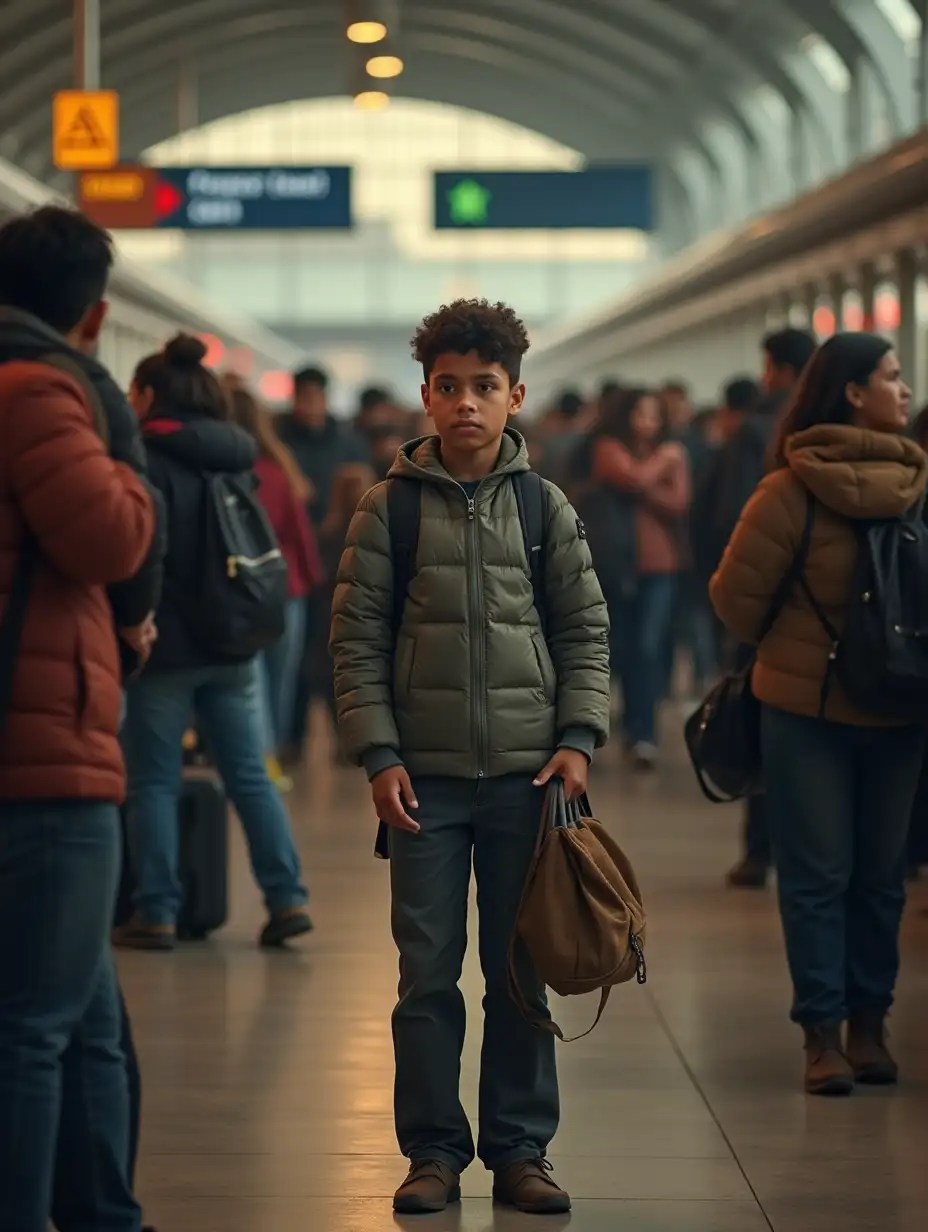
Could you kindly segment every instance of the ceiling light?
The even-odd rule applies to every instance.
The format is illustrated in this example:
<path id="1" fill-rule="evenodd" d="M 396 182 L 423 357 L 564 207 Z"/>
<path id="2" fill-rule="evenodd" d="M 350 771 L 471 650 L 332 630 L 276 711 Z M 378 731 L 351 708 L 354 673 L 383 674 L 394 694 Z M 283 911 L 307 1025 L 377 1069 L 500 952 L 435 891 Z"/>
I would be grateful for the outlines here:
<path id="1" fill-rule="evenodd" d="M 383 109 L 389 104 L 389 97 L 385 92 L 372 90 L 365 90 L 355 95 L 354 100 L 355 106 L 362 110 L 374 111 Z"/>
<path id="2" fill-rule="evenodd" d="M 387 34 L 387 27 L 380 21 L 358 21 L 349 24 L 346 32 L 349 40 L 358 44 L 375 44 L 385 39 Z"/>
<path id="3" fill-rule="evenodd" d="M 402 59 L 394 55 L 379 55 L 368 60 L 366 66 L 367 73 L 372 77 L 380 79 L 388 79 L 397 77 L 403 72 L 404 66 Z"/>

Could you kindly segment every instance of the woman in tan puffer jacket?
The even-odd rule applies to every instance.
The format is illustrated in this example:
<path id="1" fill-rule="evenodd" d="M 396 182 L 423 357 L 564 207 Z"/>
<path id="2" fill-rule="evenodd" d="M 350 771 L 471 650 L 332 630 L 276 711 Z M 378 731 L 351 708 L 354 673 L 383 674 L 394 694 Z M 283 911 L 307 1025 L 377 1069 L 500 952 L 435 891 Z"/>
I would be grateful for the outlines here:
<path id="1" fill-rule="evenodd" d="M 762 743 L 766 789 L 788 958 L 794 989 L 793 1019 L 806 1030 L 806 1088 L 816 1094 L 849 1094 L 856 1082 L 892 1084 L 898 1069 L 886 1049 L 884 1021 L 891 1006 L 898 967 L 898 936 L 903 908 L 907 828 L 924 752 L 923 729 L 890 725 L 855 708 L 828 667 L 833 645 L 802 588 L 797 584 L 758 650 L 752 689 L 763 706 Z M 775 593 L 794 560 L 804 533 L 810 492 L 814 499 L 812 531 L 804 572 L 810 590 L 839 633 L 846 619 L 858 557 L 858 529 L 867 520 L 900 516 L 923 498 L 928 480 L 928 455 L 904 435 L 910 395 L 890 343 L 871 334 L 842 334 L 826 342 L 811 360 L 781 430 L 776 469 L 765 478 L 746 507 L 709 590 L 719 618 L 740 641 L 756 644 Z"/>

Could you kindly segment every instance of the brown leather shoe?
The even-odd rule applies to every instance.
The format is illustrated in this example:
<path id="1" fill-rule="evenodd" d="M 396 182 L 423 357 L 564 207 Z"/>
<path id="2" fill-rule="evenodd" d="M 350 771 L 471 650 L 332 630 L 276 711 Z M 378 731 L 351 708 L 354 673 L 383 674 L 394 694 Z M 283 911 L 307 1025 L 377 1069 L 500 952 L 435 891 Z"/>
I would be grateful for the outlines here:
<path id="1" fill-rule="evenodd" d="M 394 1195 L 393 1208 L 396 1212 L 412 1214 L 441 1212 L 449 1205 L 459 1202 L 461 1197 L 460 1176 L 450 1167 L 441 1161 L 412 1161 L 407 1177 Z"/>
<path id="2" fill-rule="evenodd" d="M 887 1048 L 885 1018 L 881 1013 L 862 1013 L 851 1017 L 848 1025 L 847 1054 L 856 1082 L 865 1085 L 889 1086 L 897 1084 L 899 1077 L 898 1066 Z"/>
<path id="3" fill-rule="evenodd" d="M 546 1159 L 535 1158 L 518 1161 L 496 1172 L 494 1177 L 493 1198 L 495 1202 L 513 1207 L 522 1212 L 532 1214 L 562 1214 L 571 1211 L 571 1201 L 569 1195 L 557 1185 L 552 1175 L 552 1164 Z"/>
<path id="4" fill-rule="evenodd" d="M 114 929 L 111 936 L 112 944 L 118 948 L 166 952 L 173 951 L 177 944 L 176 930 L 173 925 L 162 925 L 148 923 L 138 917 L 134 917 L 126 923 Z"/>
<path id="5" fill-rule="evenodd" d="M 806 1052 L 805 1088 L 808 1093 L 823 1096 L 847 1096 L 854 1090 L 854 1073 L 843 1050 L 840 1027 L 818 1026 L 805 1028 Z"/>

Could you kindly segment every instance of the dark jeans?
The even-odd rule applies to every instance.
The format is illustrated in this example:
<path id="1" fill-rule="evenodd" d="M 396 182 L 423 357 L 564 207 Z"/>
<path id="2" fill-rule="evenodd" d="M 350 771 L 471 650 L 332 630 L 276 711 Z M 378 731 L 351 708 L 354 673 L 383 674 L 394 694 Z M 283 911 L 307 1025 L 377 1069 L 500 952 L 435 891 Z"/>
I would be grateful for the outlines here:
<path id="1" fill-rule="evenodd" d="M 399 1000 L 392 1019 L 396 1063 L 395 1112 L 397 1136 L 402 1153 L 412 1160 L 439 1160 L 462 1172 L 475 1157 L 470 1123 L 459 1097 L 460 1063 L 465 1034 L 465 1001 L 458 986 L 467 942 L 467 911 L 472 859 L 477 885 L 480 960 L 485 982 L 483 1047 L 481 1057 L 477 1155 L 493 1171 L 521 1159 L 543 1157 L 559 1123 L 559 1101 L 553 1037 L 528 1024 L 508 994 L 508 952 L 513 928 L 540 821 L 543 795 L 524 774 L 491 779 L 421 778 L 414 781 L 421 832 L 415 835 L 393 829 L 390 834 L 393 935 L 400 953 Z M 544 993 L 523 952 L 519 982 L 536 988 L 536 1008 L 546 1013 Z"/>
<path id="2" fill-rule="evenodd" d="M 745 860 L 755 863 L 766 868 L 772 863 L 772 855 L 769 828 L 767 816 L 767 803 L 765 795 L 756 795 L 745 800 L 743 834 Z"/>
<path id="3" fill-rule="evenodd" d="M 302 750 L 308 732 L 309 710 L 313 698 L 320 692 L 324 692 L 324 680 L 320 681 L 320 663 L 328 661 L 328 654 L 324 644 L 327 643 L 330 616 L 329 593 L 327 589 L 310 595 L 306 601 L 303 635 L 303 649 L 294 689 L 292 719 L 289 741 L 295 748 Z"/>
<path id="4" fill-rule="evenodd" d="M 120 1009 L 109 938 L 120 861 L 119 822 L 117 806 L 101 803 L 4 804 L 0 815 L 0 984 L 0 1228 L 24 1232 L 46 1232 L 48 1218 L 61 1193 L 68 1193 L 68 1232 L 138 1232 L 141 1216 L 128 1182 L 129 1107 L 125 1061 L 120 1046 Z"/>
<path id="5" fill-rule="evenodd" d="M 899 963 L 898 936 L 905 899 L 906 844 L 910 814 L 924 753 L 925 735 L 921 728 L 862 728 L 794 715 L 764 706 L 762 718 L 762 743 L 769 819 L 778 876 L 780 908 L 795 995 L 792 1018 L 803 1025 L 834 1025 L 863 1010 L 884 1013 L 891 1007 Z"/>
<path id="6" fill-rule="evenodd" d="M 656 743 L 657 708 L 666 684 L 666 659 L 678 582 L 677 574 L 640 575 L 635 594 L 614 603 L 611 613 L 615 626 L 611 643 L 623 694 L 625 735 L 629 744 Z"/>
<path id="7" fill-rule="evenodd" d="M 83 1232 L 94 1227 L 92 1215 L 95 1209 L 93 1196 L 94 1172 L 88 1162 L 85 1148 L 89 1131 L 86 1125 L 79 1125 L 77 1133 L 60 1133 L 56 1158 L 52 1218 L 57 1232 Z M 129 1120 L 127 1174 L 128 1186 L 133 1189 L 140 1137 L 141 1095 L 141 1077 L 130 1022 L 124 1000 L 119 992 L 120 1016 L 120 1046 L 125 1058 L 129 1105 Z M 65 1072 L 71 1072 L 67 1055 L 63 1063 Z M 76 1148 L 79 1153 L 76 1157 L 72 1153 Z M 69 1051 L 77 1046 L 72 1042 Z"/>

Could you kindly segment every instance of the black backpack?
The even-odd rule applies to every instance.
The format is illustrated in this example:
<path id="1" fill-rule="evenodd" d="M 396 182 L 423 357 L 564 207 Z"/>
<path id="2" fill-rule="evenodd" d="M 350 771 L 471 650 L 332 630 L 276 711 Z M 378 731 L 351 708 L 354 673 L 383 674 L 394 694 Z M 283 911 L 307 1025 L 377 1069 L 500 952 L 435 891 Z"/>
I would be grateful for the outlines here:
<path id="1" fill-rule="evenodd" d="M 231 659 L 246 660 L 277 641 L 283 633 L 288 584 L 287 566 L 266 513 L 256 495 L 252 474 L 215 473 L 205 478 L 202 530 L 203 565 L 199 590 L 186 604 L 185 621 L 192 635 L 204 649 Z"/>
<path id="2" fill-rule="evenodd" d="M 862 523 L 858 527 L 859 555 L 844 631 L 839 634 L 803 577 L 802 584 L 812 608 L 833 644 L 821 695 L 822 716 L 832 678 L 835 671 L 851 701 L 863 711 L 882 718 L 924 723 L 928 718 L 928 529 L 924 517 L 924 502 L 920 502 L 902 517 Z"/>
<path id="3" fill-rule="evenodd" d="M 415 572 L 421 516 L 421 482 L 403 477 L 392 477 L 387 482 L 388 514 L 394 577 L 392 625 L 395 643 L 402 621 L 409 584 Z M 544 633 L 547 627 L 544 579 L 545 533 L 548 517 L 548 490 L 542 478 L 534 471 L 523 471 L 512 475 L 511 480 L 516 500 L 526 556 L 529 566 L 534 604 Z"/>
<path id="4" fill-rule="evenodd" d="M 421 482 L 395 475 L 387 480 L 388 517 L 393 567 L 393 608 L 391 621 L 394 646 L 401 626 L 409 584 L 415 574 L 421 517 Z M 511 480 L 516 500 L 533 595 L 533 602 L 544 633 L 547 629 L 544 568 L 545 560 L 545 534 L 548 518 L 548 490 L 540 476 L 531 470 L 513 474 Z M 373 854 L 380 859 L 389 860 L 388 826 L 380 821 Z"/>

